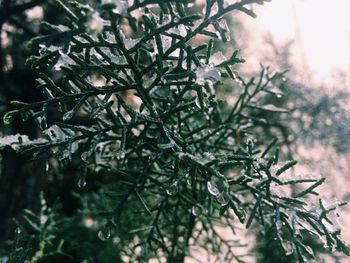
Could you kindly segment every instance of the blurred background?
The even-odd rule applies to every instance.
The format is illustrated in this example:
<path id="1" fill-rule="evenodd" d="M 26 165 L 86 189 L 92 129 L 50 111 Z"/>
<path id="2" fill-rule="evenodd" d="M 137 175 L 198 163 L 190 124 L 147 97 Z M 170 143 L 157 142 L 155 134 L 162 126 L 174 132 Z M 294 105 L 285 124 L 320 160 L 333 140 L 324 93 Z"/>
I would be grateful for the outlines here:
<path id="1" fill-rule="evenodd" d="M 298 159 L 301 164 L 293 173 L 327 178 L 327 182 L 322 188 L 323 195 L 330 198 L 336 198 L 349 201 L 350 163 L 349 142 L 350 134 L 350 105 L 349 101 L 350 85 L 350 21 L 348 13 L 350 9 L 350 0 L 321 1 L 317 0 L 275 0 L 262 6 L 253 6 L 257 15 L 256 19 L 235 12 L 228 22 L 231 33 L 230 47 L 225 50 L 230 53 L 238 47 L 247 62 L 236 69 L 244 76 L 259 74 L 262 65 L 274 71 L 289 70 L 286 74 L 287 83 L 284 91 L 285 95 L 281 102 L 291 110 L 290 116 L 282 121 L 282 125 L 278 130 L 284 143 L 284 152 L 287 157 Z M 7 111 L 11 110 L 10 101 L 15 100 L 30 102 L 42 99 L 41 91 L 35 89 L 35 79 L 38 73 L 26 67 L 25 60 L 32 53 L 26 46 L 27 41 L 40 34 L 44 34 L 46 30 L 38 26 L 43 19 L 56 23 L 60 22 L 61 18 L 50 4 L 43 0 L 21 1 L 1 0 L 0 5 L 0 22 L 1 34 L 0 57 L 0 117 Z M 38 209 L 39 192 L 56 182 L 52 195 L 58 194 L 62 202 L 69 204 L 64 207 L 67 214 L 74 210 L 75 203 L 70 195 L 74 185 L 69 183 L 73 178 L 54 180 L 55 174 L 46 175 L 44 164 L 31 161 L 28 156 L 18 156 L 10 149 L 6 148 L 1 150 L 0 195 L 0 243 L 12 237 L 14 225 L 12 218 L 19 216 L 24 208 L 34 210 Z M 37 135 L 38 131 L 34 122 L 29 120 L 24 122 L 18 119 L 9 126 L 0 125 L 0 135 L 22 133 L 34 139 Z M 343 238 L 350 243 L 350 209 L 346 206 L 341 213 L 340 221 L 343 231 Z M 204 0 L 195 0 L 199 7 L 204 4 Z M 67 167 L 67 173 L 74 171 L 74 167 Z M 225 99 L 230 100 L 230 94 Z"/>
<path id="2" fill-rule="evenodd" d="M 303 123 L 303 128 L 292 127 L 297 144 L 293 150 L 296 159 L 300 160 L 303 164 L 298 166 L 295 173 L 320 175 L 327 178 L 328 183 L 324 187 L 323 195 L 349 200 L 350 164 L 349 142 L 350 138 L 350 102 L 349 98 L 350 86 L 350 19 L 348 15 L 350 8 L 350 2 L 346 0 L 323 1 L 313 0 L 284 0 L 280 1 L 274 1 L 256 8 L 257 18 L 252 20 L 245 16 L 240 16 L 243 30 L 249 34 L 236 40 L 247 62 L 241 67 L 246 73 L 259 72 L 259 62 L 276 70 L 290 70 L 287 74 L 290 84 L 290 92 L 298 96 L 292 101 L 299 110 L 293 111 L 293 115 Z M 346 208 L 347 213 L 342 216 L 341 221 L 344 231 L 343 235 L 346 240 L 350 242 L 350 219 L 349 208 Z"/>
<path id="3" fill-rule="evenodd" d="M 316 177 L 320 175 L 328 179 L 323 187 L 322 195 L 349 201 L 350 163 L 349 143 L 350 137 L 350 102 L 349 98 L 350 86 L 350 19 L 348 15 L 350 8 L 350 2 L 346 0 L 325 1 L 311 0 L 284 0 L 273 1 L 256 9 L 257 19 L 251 19 L 245 16 L 240 16 L 240 20 L 243 30 L 249 34 L 237 39 L 237 44 L 241 49 L 247 62 L 242 66 L 242 70 L 248 73 L 260 71 L 259 62 L 276 70 L 290 70 L 287 74 L 290 84 L 290 92 L 297 96 L 290 102 L 300 109 L 293 112 L 293 116 L 303 123 L 300 127 L 295 126 L 294 135 L 297 143 L 293 145 L 293 155 L 303 164 L 296 167 L 295 174 L 309 174 Z M 344 239 L 350 242 L 350 208 L 345 206 L 340 222 Z M 347 262 L 347 258 L 340 262 Z"/>
<path id="4" fill-rule="evenodd" d="M 276 70 L 289 70 L 287 74 L 290 86 L 290 92 L 297 96 L 289 102 L 300 109 L 293 112 L 293 116 L 304 124 L 300 126 L 291 127 L 297 143 L 293 145 L 293 155 L 303 164 L 296 167 L 295 174 L 309 174 L 316 177 L 320 175 L 328 179 L 323 187 L 322 195 L 349 201 L 350 163 L 349 143 L 350 137 L 350 102 L 349 98 L 350 86 L 350 19 L 348 15 L 350 8 L 350 2 L 346 0 L 325 1 L 311 0 L 284 0 L 272 2 L 255 9 L 257 14 L 256 20 L 245 16 L 240 16 L 240 20 L 243 30 L 249 34 L 237 39 L 237 44 L 241 49 L 247 62 L 242 67 L 243 71 L 249 73 L 260 71 L 259 62 Z M 346 206 L 340 219 L 344 239 L 350 242 L 350 209 Z"/>

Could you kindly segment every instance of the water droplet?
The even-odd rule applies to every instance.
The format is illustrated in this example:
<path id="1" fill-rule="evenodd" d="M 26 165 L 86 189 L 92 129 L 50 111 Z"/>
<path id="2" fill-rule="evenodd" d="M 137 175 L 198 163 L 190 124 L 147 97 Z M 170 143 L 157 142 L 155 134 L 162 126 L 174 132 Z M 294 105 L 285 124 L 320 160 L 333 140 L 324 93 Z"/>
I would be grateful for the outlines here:
<path id="1" fill-rule="evenodd" d="M 216 198 L 216 199 L 221 205 L 222 206 L 226 206 L 229 202 L 230 198 L 228 194 L 229 193 L 223 192 L 225 193 L 219 194 Z"/>
<path id="2" fill-rule="evenodd" d="M 235 139 L 233 137 L 229 137 L 228 139 L 227 137 L 227 144 L 231 146 L 235 145 L 236 143 L 235 144 Z"/>
<path id="3" fill-rule="evenodd" d="M 207 184 L 207 186 L 209 193 L 213 195 L 214 196 L 218 196 L 220 193 L 216 186 L 210 181 L 208 181 Z"/>
<path id="4" fill-rule="evenodd" d="M 36 120 L 41 130 L 43 130 L 47 129 L 47 121 L 45 116 L 39 116 L 41 117 L 37 117 Z"/>
<path id="5" fill-rule="evenodd" d="M 191 213 L 195 216 L 196 216 L 200 215 L 202 211 L 202 207 L 201 207 L 197 205 L 193 206 L 191 209 Z"/>
<path id="6" fill-rule="evenodd" d="M 116 154 L 116 158 L 117 160 L 121 160 L 125 158 L 125 151 L 123 150 L 119 150 Z"/>
<path id="7" fill-rule="evenodd" d="M 108 240 L 111 236 L 111 227 L 107 225 L 108 226 L 106 226 L 100 230 L 99 229 L 98 235 L 99 239 L 103 241 L 104 241 Z"/>
<path id="8" fill-rule="evenodd" d="M 280 108 L 272 104 L 267 104 L 263 106 L 260 108 L 266 111 L 273 112 L 284 113 L 288 113 L 288 110 L 283 108 Z"/>
<path id="9" fill-rule="evenodd" d="M 174 182 L 174 183 L 170 185 L 166 191 L 166 193 L 170 196 L 175 195 L 178 191 L 178 189 L 177 182 Z"/>
<path id="10" fill-rule="evenodd" d="M 12 112 L 7 112 L 3 117 L 3 123 L 6 125 L 8 125 L 12 123 L 14 119 L 13 114 Z"/>
<path id="11" fill-rule="evenodd" d="M 89 159 L 91 155 L 89 151 L 86 151 L 81 154 L 81 158 L 83 161 L 88 163 L 89 161 Z"/>
<path id="12" fill-rule="evenodd" d="M 210 194 L 216 197 L 217 197 L 222 193 L 226 192 L 228 190 L 229 186 L 225 179 L 212 178 L 211 180 L 207 182 L 207 187 Z"/>
<path id="13" fill-rule="evenodd" d="M 201 85 L 204 85 L 206 81 L 211 81 L 213 85 L 214 84 L 216 83 L 220 80 L 221 76 L 221 72 L 216 68 L 211 65 L 204 65 L 196 69 L 195 74 L 196 72 L 196 82 Z"/>
<path id="14" fill-rule="evenodd" d="M 23 122 L 27 121 L 29 116 L 29 113 L 27 112 L 22 112 L 21 114 L 21 118 Z"/>
<path id="15" fill-rule="evenodd" d="M 164 150 L 173 148 L 175 145 L 176 144 L 174 140 L 172 140 L 168 143 L 161 143 L 156 146 L 160 147 L 158 148 Z"/>
<path id="16" fill-rule="evenodd" d="M 49 170 L 49 162 L 46 162 L 45 171 L 48 172 Z"/>
<path id="17" fill-rule="evenodd" d="M 236 82 L 236 83 L 240 84 L 240 82 L 238 81 L 240 81 L 238 77 L 239 75 L 237 71 L 233 71 L 233 73 L 232 71 L 233 77 Z"/>
<path id="18" fill-rule="evenodd" d="M 86 180 L 85 176 L 82 176 L 78 181 L 78 187 L 80 188 L 84 188 L 86 185 Z"/>
<path id="19" fill-rule="evenodd" d="M 195 99 L 195 103 L 198 108 L 201 109 L 202 108 L 199 97 L 198 95 Z"/>
<path id="20" fill-rule="evenodd" d="M 282 246 L 286 256 L 288 256 L 292 254 L 293 254 L 294 250 L 294 248 L 292 242 L 288 241 L 282 241 Z"/>
<path id="21" fill-rule="evenodd" d="M 47 215 L 41 215 L 40 218 L 40 223 L 41 225 L 45 225 L 48 220 L 49 219 Z"/>
<path id="22" fill-rule="evenodd" d="M 186 173 L 185 177 L 187 185 L 190 186 L 191 186 L 193 182 L 193 178 L 191 177 L 189 173 Z"/>
<path id="23" fill-rule="evenodd" d="M 22 231 L 18 226 L 15 230 L 15 234 L 18 235 L 19 235 L 23 232 Z"/>
<path id="24" fill-rule="evenodd" d="M 69 111 L 64 114 L 62 119 L 64 120 L 62 121 L 68 121 L 73 117 L 74 113 L 74 111 L 72 110 L 70 111 Z"/>

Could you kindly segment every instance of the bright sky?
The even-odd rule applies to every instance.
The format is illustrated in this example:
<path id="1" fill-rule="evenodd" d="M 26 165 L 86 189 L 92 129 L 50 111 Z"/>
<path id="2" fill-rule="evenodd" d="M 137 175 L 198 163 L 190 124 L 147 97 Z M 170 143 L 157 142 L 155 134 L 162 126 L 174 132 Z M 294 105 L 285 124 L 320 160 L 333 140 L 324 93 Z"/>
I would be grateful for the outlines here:
<path id="1" fill-rule="evenodd" d="M 276 44 L 282 44 L 291 39 L 295 40 L 295 45 L 292 53 L 299 62 L 299 67 L 301 71 L 310 70 L 311 75 L 315 77 L 317 83 L 328 82 L 334 72 L 339 69 L 345 71 L 350 69 L 350 0 L 334 0 L 330 1 L 322 0 L 274 0 L 259 8 L 255 8 L 259 17 L 254 21 L 251 19 L 245 22 L 258 29 L 261 36 L 265 35 L 269 32 Z"/>

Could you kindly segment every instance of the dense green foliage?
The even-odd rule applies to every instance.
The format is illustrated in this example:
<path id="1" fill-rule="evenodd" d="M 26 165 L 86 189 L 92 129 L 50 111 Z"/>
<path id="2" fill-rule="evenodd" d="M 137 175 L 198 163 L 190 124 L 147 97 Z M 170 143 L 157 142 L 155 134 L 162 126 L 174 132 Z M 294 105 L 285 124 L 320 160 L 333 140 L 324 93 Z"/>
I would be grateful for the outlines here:
<path id="1" fill-rule="evenodd" d="M 55 4 L 65 16 L 61 24 L 43 23 L 47 33 L 31 40 L 30 47 L 38 52 L 26 61 L 30 67 L 40 72 L 36 85 L 47 98 L 33 103 L 13 101 L 12 105 L 15 109 L 4 115 L 4 123 L 8 125 L 17 118 L 36 121 L 41 133 L 40 139 L 18 134 L 0 138 L 0 147 L 10 146 L 21 154 L 32 154 L 34 159 L 45 162 L 48 175 L 70 177 L 81 188 L 73 194 L 80 206 L 70 216 L 62 215 L 60 204 L 47 205 L 43 196 L 40 214 L 36 214 L 27 210 L 17 229 L 10 253 L 5 262 L 125 262 L 145 262 L 151 259 L 172 262 L 183 262 L 196 246 L 224 262 L 243 262 L 248 253 L 242 254 L 243 241 L 228 239 L 218 229 L 224 227 L 233 232 L 242 224 L 247 228 L 253 228 L 257 236 L 268 236 L 275 249 L 282 252 L 290 262 L 306 262 L 315 257 L 313 249 L 324 245 L 331 251 L 337 250 L 349 255 L 349 247 L 340 239 L 340 230 L 336 223 L 337 209 L 343 202 L 315 199 L 317 187 L 325 182 L 324 178 L 296 177 L 290 172 L 297 163 L 293 160 L 281 161 L 277 140 L 272 132 L 265 134 L 273 126 L 268 120 L 280 121 L 290 113 L 281 104 L 285 82 L 283 75 L 263 68 L 260 76 L 246 80 L 235 71 L 236 64 L 245 62 L 236 51 L 226 57 L 217 47 L 220 42 L 229 42 L 229 32 L 225 16 L 232 12 L 243 12 L 254 18 L 250 5 L 268 2 L 261 0 L 245 0 L 239 1 L 207 0 L 203 10 L 190 1 L 135 1 L 131 4 L 126 1 L 67 1 L 56 0 Z M 76 174 L 67 173 L 69 165 L 77 165 Z M 226 101 L 226 96 L 234 96 L 234 102 Z"/>

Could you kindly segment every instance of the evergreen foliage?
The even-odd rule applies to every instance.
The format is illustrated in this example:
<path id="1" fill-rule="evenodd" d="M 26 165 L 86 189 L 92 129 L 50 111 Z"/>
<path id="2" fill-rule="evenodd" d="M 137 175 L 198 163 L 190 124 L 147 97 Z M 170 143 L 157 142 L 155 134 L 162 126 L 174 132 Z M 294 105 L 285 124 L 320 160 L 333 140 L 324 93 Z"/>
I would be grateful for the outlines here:
<path id="1" fill-rule="evenodd" d="M 272 72 L 265 67 L 259 76 L 246 80 L 235 71 L 236 64 L 244 62 L 237 50 L 227 57 L 215 47 L 220 43 L 230 41 L 225 15 L 239 11 L 255 18 L 250 4 L 262 4 L 268 0 L 243 0 L 239 1 L 207 0 L 202 11 L 191 1 L 134 0 L 132 4 L 127 1 L 55 1 L 58 9 L 66 16 L 62 24 L 41 23 L 48 33 L 32 39 L 29 46 L 39 52 L 26 61 L 30 67 L 41 72 L 36 85 L 47 98 L 33 103 L 13 101 L 12 105 L 15 109 L 4 115 L 4 124 L 10 124 L 15 118 L 34 119 L 41 131 L 42 137 L 34 139 L 18 134 L 0 138 L 0 147 L 10 146 L 21 154 L 32 154 L 33 158 L 46 162 L 47 171 L 62 169 L 73 163 L 79 166 L 79 173 L 74 180 L 81 189 L 74 195 L 82 207 L 71 216 L 61 216 L 59 204 L 48 207 L 43 197 L 39 216 L 26 210 L 24 220 L 20 222 L 6 262 L 107 262 L 146 262 L 152 259 L 171 262 L 183 262 L 195 247 L 201 247 L 220 262 L 242 262 L 250 252 L 241 253 L 243 244 L 240 240 L 227 240 L 218 229 L 224 227 L 234 232 L 242 225 L 270 238 L 272 244 L 292 262 L 308 262 L 315 257 L 313 249 L 319 245 L 350 255 L 349 247 L 342 241 L 336 220 L 338 207 L 344 202 L 316 200 L 318 186 L 324 183 L 324 178 L 311 178 L 291 176 L 296 160 L 281 161 L 277 138 L 268 143 L 255 127 L 269 125 L 265 118 L 288 115 L 288 111 L 275 101 L 280 98 L 284 83 L 284 73 Z M 237 97 L 232 105 L 224 99 L 230 93 Z M 205 36 L 205 41 L 198 44 L 198 36 Z"/>

